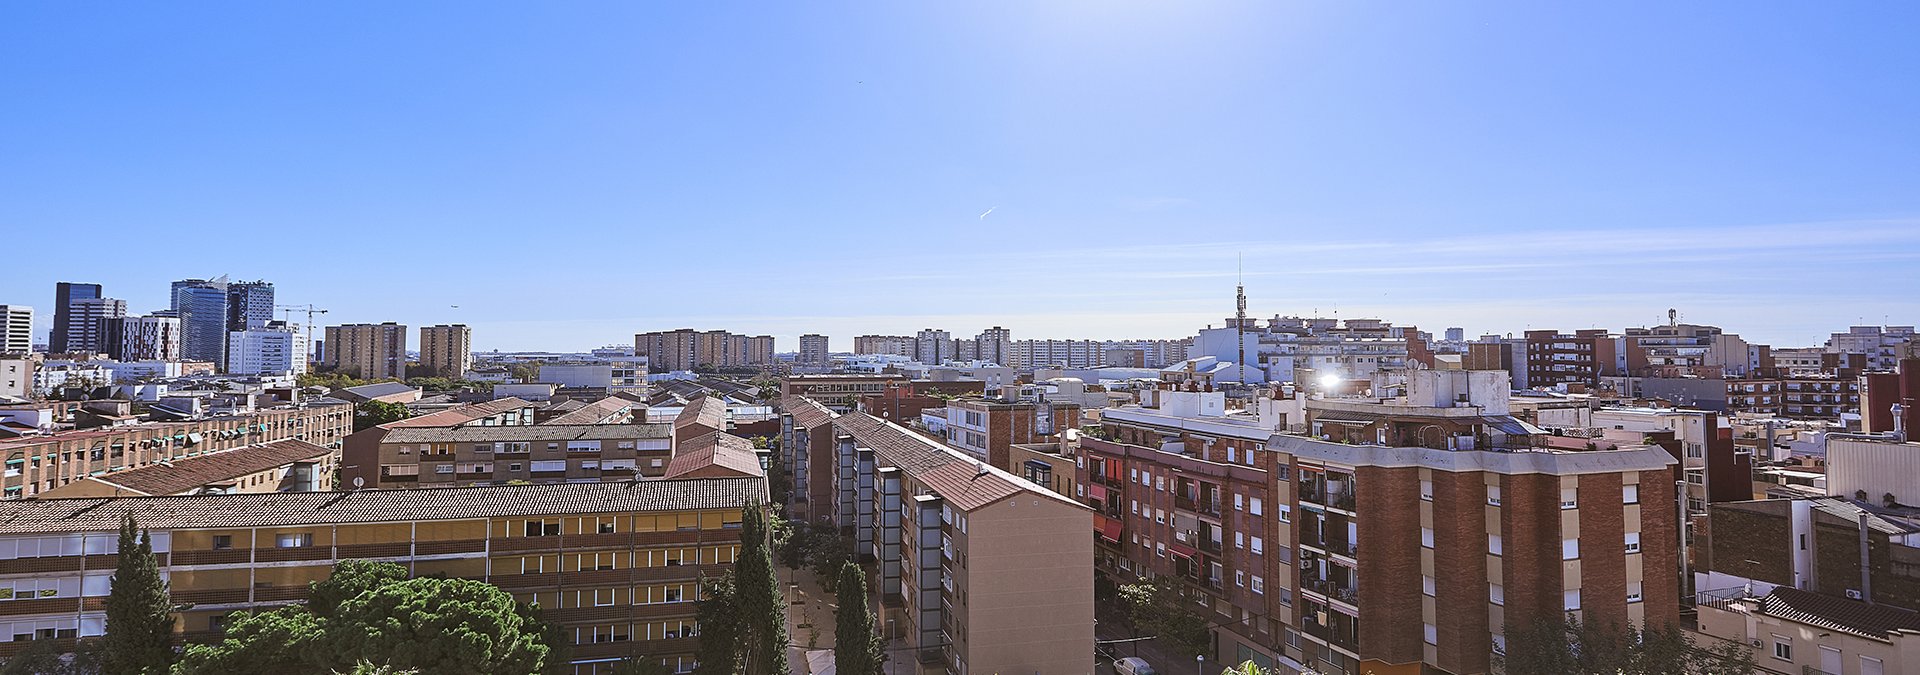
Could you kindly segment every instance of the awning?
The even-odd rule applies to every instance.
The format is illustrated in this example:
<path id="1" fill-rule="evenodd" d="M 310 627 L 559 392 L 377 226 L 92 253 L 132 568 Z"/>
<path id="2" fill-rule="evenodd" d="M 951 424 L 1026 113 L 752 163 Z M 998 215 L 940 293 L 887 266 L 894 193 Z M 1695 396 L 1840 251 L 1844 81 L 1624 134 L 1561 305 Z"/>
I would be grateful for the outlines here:
<path id="1" fill-rule="evenodd" d="M 1483 417 L 1482 422 L 1494 430 L 1507 435 L 1516 436 L 1538 435 L 1547 433 L 1546 431 L 1517 418 L 1509 416 Z"/>
<path id="2" fill-rule="evenodd" d="M 1359 426 L 1365 426 L 1372 423 L 1376 420 L 1360 416 L 1323 414 L 1313 418 L 1312 421 L 1316 423 L 1338 424 L 1342 425 Z"/>
<path id="3" fill-rule="evenodd" d="M 203 440 L 203 436 L 199 433 L 191 433 L 187 435 L 188 443 L 190 445 L 199 443 Z"/>
<path id="4" fill-rule="evenodd" d="M 1098 523 L 1099 531 L 1100 536 L 1114 543 L 1120 543 L 1122 534 L 1123 526 L 1119 520 L 1101 517 Z"/>
<path id="5" fill-rule="evenodd" d="M 1170 542 L 1168 545 L 1169 550 L 1176 555 L 1182 556 L 1191 560 L 1198 558 L 1199 555 L 1197 550 L 1187 545 L 1176 542 Z"/>
<path id="6" fill-rule="evenodd" d="M 1089 497 L 1100 500 L 1104 503 L 1107 498 L 1107 490 L 1104 486 L 1096 484 L 1088 485 Z"/>

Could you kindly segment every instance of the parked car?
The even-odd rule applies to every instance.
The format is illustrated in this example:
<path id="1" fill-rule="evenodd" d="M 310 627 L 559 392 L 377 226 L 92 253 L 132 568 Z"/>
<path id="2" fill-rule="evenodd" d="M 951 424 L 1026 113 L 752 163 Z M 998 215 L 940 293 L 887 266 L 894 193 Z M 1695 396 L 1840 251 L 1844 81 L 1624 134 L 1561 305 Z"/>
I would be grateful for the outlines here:
<path id="1" fill-rule="evenodd" d="M 1144 659 L 1137 657 L 1127 657 L 1115 660 L 1114 665 L 1116 675 L 1157 675 L 1156 671 Z"/>

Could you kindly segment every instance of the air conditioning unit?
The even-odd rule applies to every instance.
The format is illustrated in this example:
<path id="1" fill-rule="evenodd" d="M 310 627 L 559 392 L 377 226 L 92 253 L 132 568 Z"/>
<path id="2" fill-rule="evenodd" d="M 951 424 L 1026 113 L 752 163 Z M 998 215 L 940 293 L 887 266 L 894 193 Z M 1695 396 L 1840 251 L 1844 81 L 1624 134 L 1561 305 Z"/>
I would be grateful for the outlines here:
<path id="1" fill-rule="evenodd" d="M 1863 595 L 1861 591 L 1857 589 L 1846 589 L 1845 594 L 1846 597 L 1853 600 L 1863 600 Z"/>

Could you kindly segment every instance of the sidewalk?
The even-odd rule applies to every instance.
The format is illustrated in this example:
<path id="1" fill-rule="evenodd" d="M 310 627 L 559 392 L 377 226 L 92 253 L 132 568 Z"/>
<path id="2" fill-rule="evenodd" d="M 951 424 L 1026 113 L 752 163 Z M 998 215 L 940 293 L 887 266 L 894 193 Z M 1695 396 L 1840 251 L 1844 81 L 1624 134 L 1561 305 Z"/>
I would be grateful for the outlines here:
<path id="1" fill-rule="evenodd" d="M 1097 645 L 1101 656 L 1096 662 L 1096 672 L 1112 673 L 1112 659 L 1137 656 L 1147 661 L 1159 675 L 1219 675 L 1229 666 L 1210 658 L 1198 665 L 1191 654 L 1176 654 L 1167 649 L 1156 639 L 1137 640 Z M 1103 642 L 1113 640 L 1128 640 L 1135 637 L 1117 613 L 1102 612 L 1096 626 L 1096 640 Z"/>
<path id="2" fill-rule="evenodd" d="M 807 667 L 805 652 L 810 649 L 833 649 L 835 623 L 833 597 L 825 592 L 809 569 L 793 570 L 777 566 L 788 606 L 787 625 L 789 640 L 789 664 L 792 675 L 806 675 Z"/>

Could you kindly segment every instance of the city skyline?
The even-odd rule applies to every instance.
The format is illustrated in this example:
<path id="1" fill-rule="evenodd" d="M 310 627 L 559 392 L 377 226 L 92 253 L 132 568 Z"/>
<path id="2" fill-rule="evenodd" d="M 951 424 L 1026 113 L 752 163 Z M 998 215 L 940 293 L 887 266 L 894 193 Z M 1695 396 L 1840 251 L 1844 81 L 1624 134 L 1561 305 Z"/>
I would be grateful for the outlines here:
<path id="1" fill-rule="evenodd" d="M 1811 345 L 1851 324 L 1920 323 L 1920 303 L 1906 290 L 1920 246 L 1918 91 L 1905 84 L 1920 55 L 1907 33 L 1920 7 L 1791 7 L 1758 14 L 1729 3 L 1656 8 L 1504 6 L 1172 6 L 1051 3 L 1044 6 L 676 7 L 459 5 L 460 30 L 443 30 L 451 7 L 395 7 L 374 24 L 324 7 L 14 8 L 0 25 L 0 63 L 23 103 L 0 111 L 13 140 L 0 161 L 0 222 L 20 251 L 72 250 L 72 233 L 86 232 L 85 255 L 22 255 L 0 282 L 0 302 L 37 307 L 35 336 L 46 334 L 56 280 L 96 281 L 141 313 L 164 307 L 166 280 L 217 275 L 274 280 L 283 300 L 329 308 L 326 322 L 468 323 L 480 350 L 586 349 L 650 331 L 702 325 L 776 337 L 787 352 L 801 333 L 854 334 L 1006 326 L 1018 337 L 1175 338 L 1230 317 L 1235 256 L 1244 255 L 1251 314 L 1368 315 L 1432 331 L 1460 325 L 1471 334 L 1658 324 L 1668 309 L 1772 345 Z M 647 292 L 649 284 L 698 278 L 711 294 Z M 156 271 L 176 246 L 195 261 Z"/>

